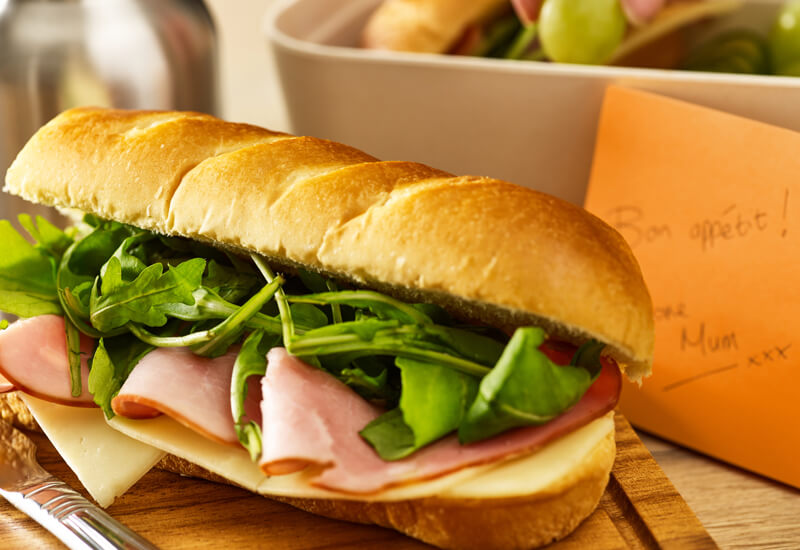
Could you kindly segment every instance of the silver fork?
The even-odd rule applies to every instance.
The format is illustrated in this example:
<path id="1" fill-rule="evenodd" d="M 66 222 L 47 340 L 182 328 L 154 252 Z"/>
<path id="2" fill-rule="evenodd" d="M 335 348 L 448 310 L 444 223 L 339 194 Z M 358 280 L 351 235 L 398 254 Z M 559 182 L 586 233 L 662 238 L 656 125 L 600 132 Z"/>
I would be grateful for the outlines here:
<path id="1" fill-rule="evenodd" d="M 53 534 L 72 550 L 108 550 L 117 549 L 140 550 L 158 550 L 153 544 L 120 523 L 58 479 L 46 472 L 38 463 L 35 456 L 36 446 L 29 438 L 6 422 L 0 421 L 0 494 L 18 509 L 32 518 Z"/>

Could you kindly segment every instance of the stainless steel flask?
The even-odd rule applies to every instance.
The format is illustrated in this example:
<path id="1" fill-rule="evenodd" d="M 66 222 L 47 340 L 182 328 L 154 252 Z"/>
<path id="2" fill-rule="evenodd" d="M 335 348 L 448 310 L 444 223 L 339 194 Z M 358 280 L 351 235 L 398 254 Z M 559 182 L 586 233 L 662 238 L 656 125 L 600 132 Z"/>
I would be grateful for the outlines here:
<path id="1" fill-rule="evenodd" d="M 0 0 L 0 175 L 4 176 L 7 168 L 26 141 L 38 128 L 64 109 L 85 105 L 91 105 L 149 109 L 184 109 L 215 113 L 217 109 L 216 40 L 212 19 L 202 0 Z M 0 219 L 15 218 L 19 212 L 40 213 L 53 220 L 56 215 L 48 209 L 33 206 L 3 193 L 0 197 Z"/>

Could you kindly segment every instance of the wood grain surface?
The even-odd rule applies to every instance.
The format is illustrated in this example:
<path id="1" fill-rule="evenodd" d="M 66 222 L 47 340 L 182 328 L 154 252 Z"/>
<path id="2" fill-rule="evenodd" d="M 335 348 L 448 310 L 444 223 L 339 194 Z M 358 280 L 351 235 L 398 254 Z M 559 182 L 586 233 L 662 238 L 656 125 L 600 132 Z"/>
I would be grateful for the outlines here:
<path id="1" fill-rule="evenodd" d="M 794 550 L 800 549 L 800 490 L 782 484 L 678 446 L 647 434 L 641 434 L 641 438 L 654 457 L 720 547 L 729 550 L 749 549 Z"/>
<path id="2" fill-rule="evenodd" d="M 376 527 L 339 522 L 306 514 L 289 506 L 268 500 L 240 489 L 153 470 L 107 510 L 110 514 L 166 550 L 217 548 L 268 548 L 278 550 L 352 548 L 411 549 L 430 547 L 391 531 Z M 623 417 L 617 414 L 617 458 L 609 486 L 597 510 L 570 537 L 549 547 L 554 550 L 591 549 L 697 549 L 716 548 L 714 542 Z M 61 547 L 54 537 L 4 501 L 0 501 L 0 549 L 47 549 Z M 81 486 L 43 435 L 31 434 L 39 447 L 39 459 L 44 467 L 77 489 Z"/>

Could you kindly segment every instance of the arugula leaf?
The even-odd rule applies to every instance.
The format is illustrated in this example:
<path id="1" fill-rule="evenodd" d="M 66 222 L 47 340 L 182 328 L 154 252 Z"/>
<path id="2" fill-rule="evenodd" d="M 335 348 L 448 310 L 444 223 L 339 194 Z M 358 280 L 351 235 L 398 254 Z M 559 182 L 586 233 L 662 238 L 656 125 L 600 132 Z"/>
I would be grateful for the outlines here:
<path id="1" fill-rule="evenodd" d="M 342 369 L 337 377 L 344 383 L 356 391 L 360 395 L 366 399 L 377 399 L 387 401 L 396 401 L 396 391 L 390 387 L 389 382 L 388 370 L 384 369 L 374 375 L 370 375 L 362 368 L 354 363 L 352 367 L 346 367 Z"/>
<path id="2" fill-rule="evenodd" d="M 495 365 L 504 351 L 505 345 L 495 339 L 463 329 L 435 325 L 425 327 L 425 331 L 434 336 L 456 352 L 468 359 L 484 365 Z"/>
<path id="3" fill-rule="evenodd" d="M 287 296 L 287 300 L 292 303 L 308 303 L 320 305 L 327 304 L 345 304 L 353 307 L 367 309 L 382 320 L 394 319 L 406 324 L 432 324 L 431 319 L 422 311 L 418 308 L 377 292 L 364 290 L 327 292 L 297 296 Z"/>
<path id="4" fill-rule="evenodd" d="M 112 418 L 116 415 L 111 407 L 111 400 L 118 394 L 121 387 L 136 365 L 144 356 L 155 348 L 139 340 L 132 333 L 119 336 L 100 339 L 91 362 L 91 368 L 88 380 L 89 391 L 93 394 L 94 401 L 104 412 L 107 418 Z"/>
<path id="5" fill-rule="evenodd" d="M 131 282 L 125 282 L 122 278 L 122 266 L 119 258 L 111 257 L 106 265 L 103 286 L 112 289 L 108 294 L 100 294 L 97 281 L 92 288 L 90 300 L 90 317 L 92 326 L 101 331 L 106 331 L 121 327 L 130 322 L 135 322 L 155 327 L 162 326 L 167 322 L 167 317 L 158 306 L 174 303 L 190 305 L 194 303 L 193 292 L 200 284 L 205 265 L 205 259 L 196 258 L 184 262 L 164 273 L 162 264 L 154 264 L 147 267 Z"/>
<path id="6" fill-rule="evenodd" d="M 189 305 L 177 303 L 163 304 L 157 308 L 168 316 L 187 321 L 200 321 L 218 319 L 224 319 L 234 314 L 242 307 L 223 299 L 210 289 L 201 286 L 193 292 L 194 304 Z M 281 333 L 281 321 L 260 313 L 256 313 L 253 317 L 246 320 L 246 327 L 253 329 L 260 329 L 272 333 Z"/>
<path id="7" fill-rule="evenodd" d="M 331 310 L 332 321 L 334 324 L 343 322 L 343 317 L 342 308 L 341 304 L 335 303 L 330 304 Z M 326 282 L 327 289 L 331 292 L 338 292 L 339 290 L 335 282 L 328 280 Z"/>
<path id="8" fill-rule="evenodd" d="M 382 415 L 365 427 L 360 433 L 376 450 L 383 460 L 397 460 L 442 437 L 458 428 L 478 390 L 478 380 L 449 368 L 434 364 L 402 358 L 397 358 L 396 363 L 401 370 L 402 390 L 399 407 Z"/>
<path id="9" fill-rule="evenodd" d="M 14 229 L 8 220 L 1 220 L 0 225 L 0 242 L 3 250 L 0 256 L 0 310 L 21 317 L 29 317 L 46 314 L 62 314 L 55 281 L 55 259 L 45 248 L 32 245 Z"/>
<path id="10" fill-rule="evenodd" d="M 275 293 L 275 301 L 278 307 L 282 328 L 283 343 L 288 349 L 296 336 L 295 327 L 290 307 L 283 289 L 280 286 Z M 278 279 L 269 266 L 257 255 L 251 253 L 250 257 L 255 264 L 259 271 L 268 283 L 272 283 Z M 302 355 L 314 355 L 312 354 L 299 354 Z"/>
<path id="11" fill-rule="evenodd" d="M 537 348 L 544 342 L 545 336 L 543 329 L 532 327 L 517 329 L 495 367 L 481 382 L 478 394 L 459 429 L 459 440 L 463 443 L 469 443 L 485 439 L 515 427 L 542 424 L 554 418 L 575 404 L 593 382 L 593 377 L 585 368 L 574 366 L 559 366 L 554 364 Z"/>
<path id="12" fill-rule="evenodd" d="M 347 353 L 356 353 L 362 355 L 384 355 L 399 356 L 439 364 L 473 376 L 482 376 L 488 373 L 490 369 L 473 361 L 453 355 L 452 350 L 446 346 L 431 340 L 423 327 L 416 325 L 403 325 L 397 320 L 380 320 L 373 318 L 330 325 L 309 331 L 301 335 L 293 334 L 289 339 L 284 334 L 284 344 L 290 353 L 301 356 L 308 355 L 325 355 Z M 285 316 L 283 312 L 280 317 L 285 321 Z"/>
<path id="13" fill-rule="evenodd" d="M 309 330 L 322 327 L 328 325 L 329 321 L 327 316 L 317 307 L 311 304 L 298 303 L 290 305 L 292 316 L 297 327 L 303 326 L 305 330 Z"/>
<path id="14" fill-rule="evenodd" d="M 73 240 L 58 228 L 41 216 L 37 216 L 34 221 L 29 214 L 20 214 L 18 218 L 20 225 L 27 231 L 40 247 L 47 251 L 56 261 L 60 261 L 61 258 L 66 249 L 72 244 Z"/>
<path id="15" fill-rule="evenodd" d="M 250 454 L 252 461 L 257 460 L 261 453 L 261 431 L 259 425 L 252 420 L 245 422 L 245 412 L 244 405 L 247 395 L 248 388 L 247 381 L 250 376 L 263 376 L 266 371 L 266 355 L 270 348 L 276 346 L 281 336 L 273 334 L 267 334 L 262 331 L 254 331 L 245 340 L 234 364 L 231 386 L 231 407 L 234 423 L 234 427 L 240 442 Z"/>
<path id="16" fill-rule="evenodd" d="M 594 380 L 597 377 L 602 369 L 602 365 L 600 361 L 602 351 L 605 347 L 605 344 L 596 340 L 590 340 L 580 346 L 573 356 L 570 365 L 585 368 L 591 375 Z"/>
<path id="17" fill-rule="evenodd" d="M 110 294 L 125 283 L 133 281 L 147 267 L 144 261 L 139 257 L 129 253 L 130 248 L 154 239 L 154 235 L 150 232 L 142 231 L 124 239 L 108 261 L 104 263 L 100 270 L 101 288 L 101 294 Z M 107 273 L 110 268 L 112 273 Z"/>
<path id="18" fill-rule="evenodd" d="M 276 277 L 226 319 L 207 331 L 210 336 L 208 341 L 192 346 L 193 352 L 199 355 L 213 357 L 223 355 L 231 345 L 240 339 L 246 327 L 247 321 L 257 314 L 264 304 L 269 300 L 280 290 L 280 286 L 284 282 L 282 277 Z"/>
<path id="19" fill-rule="evenodd" d="M 324 293 L 329 290 L 326 279 L 320 274 L 316 272 L 303 269 L 298 269 L 298 276 L 305 287 L 313 293 Z"/>
<path id="20" fill-rule="evenodd" d="M 363 342 L 371 342 L 380 331 L 400 328 L 401 324 L 394 320 L 381 320 L 374 318 L 365 318 L 367 319 L 322 326 L 299 335 L 294 342 L 297 347 L 317 349 L 313 354 L 326 354 L 326 346 L 336 343 L 350 341 L 354 337 Z"/>
<path id="21" fill-rule="evenodd" d="M 85 213 L 82 218 L 82 222 L 92 228 L 97 228 L 101 226 L 105 223 L 108 223 L 104 219 L 90 213 Z"/>
<path id="22" fill-rule="evenodd" d="M 412 453 L 415 449 L 415 437 L 414 433 L 405 422 L 400 408 L 395 408 L 381 415 L 369 423 L 359 433 L 376 451 L 383 460 L 391 461 L 400 459 Z"/>
<path id="23" fill-rule="evenodd" d="M 79 284 L 88 281 L 94 281 L 95 277 L 99 274 L 102 267 L 121 245 L 133 232 L 132 228 L 116 222 L 104 222 L 90 233 L 67 248 L 62 258 L 59 268 L 59 288 L 73 288 Z"/>
<path id="24" fill-rule="evenodd" d="M 92 286 L 103 266 L 132 231 L 129 227 L 115 222 L 105 222 L 89 217 L 92 222 L 97 224 L 94 230 L 68 247 L 62 257 L 57 270 L 56 281 L 60 303 L 68 317 L 87 334 L 97 337 L 99 332 L 89 327 L 90 297 Z"/>
<path id="25" fill-rule="evenodd" d="M 219 262 L 225 262 L 230 257 L 224 252 L 211 246 L 198 241 L 185 238 L 159 235 L 158 240 L 167 248 L 183 256 L 192 257 L 198 257 Z"/>
<path id="26" fill-rule="evenodd" d="M 444 309 L 438 305 L 427 303 L 414 303 L 410 306 L 420 311 L 433 321 L 435 324 L 442 325 L 452 325 L 453 320 L 449 313 Z"/>
<path id="27" fill-rule="evenodd" d="M 250 294 L 257 285 L 259 281 L 254 274 L 240 271 L 236 269 L 225 266 L 214 260 L 209 260 L 207 267 L 207 274 L 203 280 L 203 286 L 212 290 L 223 299 L 229 302 L 237 302 Z"/>
<path id="28" fill-rule="evenodd" d="M 69 319 L 65 319 L 65 325 L 67 349 L 71 386 L 71 396 L 78 397 L 82 394 L 81 361 L 80 338 L 80 333 L 78 329 Z"/>

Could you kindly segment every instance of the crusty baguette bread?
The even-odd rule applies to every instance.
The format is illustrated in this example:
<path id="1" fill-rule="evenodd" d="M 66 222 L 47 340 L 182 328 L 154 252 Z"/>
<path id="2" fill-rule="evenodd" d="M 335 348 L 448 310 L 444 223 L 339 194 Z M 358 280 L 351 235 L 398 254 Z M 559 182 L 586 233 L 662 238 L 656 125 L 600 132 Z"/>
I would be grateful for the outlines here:
<path id="1" fill-rule="evenodd" d="M 459 315 L 508 328 L 533 324 L 543 326 L 553 337 L 573 341 L 595 338 L 605 343 L 631 379 L 638 380 L 649 371 L 653 349 L 653 321 L 651 301 L 638 266 L 627 244 L 617 232 L 584 210 L 542 193 L 485 177 L 456 177 L 423 165 L 407 162 L 380 162 L 362 152 L 334 142 L 276 133 L 249 125 L 229 123 L 198 113 L 113 111 L 98 109 L 75 109 L 58 116 L 32 136 L 7 173 L 5 190 L 34 202 L 77 209 L 161 233 L 198 239 L 243 252 L 256 252 L 281 265 L 299 265 L 409 299 L 436 302 Z"/>
<path id="2" fill-rule="evenodd" d="M 108 111 L 99 109 L 77 109 L 63 113 L 40 130 L 23 149 L 7 173 L 6 190 L 38 203 L 77 209 L 161 233 L 198 239 L 241 252 L 256 252 L 285 267 L 301 266 L 407 298 L 438 303 L 460 316 L 509 328 L 531 324 L 541 325 L 555 338 L 577 341 L 592 337 L 607 343 L 612 354 L 635 381 L 650 371 L 653 343 L 652 306 L 637 263 L 619 234 L 584 210 L 535 191 L 485 177 L 456 177 L 423 165 L 406 162 L 380 162 L 364 153 L 334 142 L 282 134 L 243 124 L 232 124 L 198 113 Z M 527 548 L 563 537 L 594 509 L 606 484 L 614 456 L 613 432 L 548 493 L 514 498 L 474 500 L 431 498 L 389 503 L 284 498 L 294 506 L 330 517 L 384 525 L 445 548 Z M 220 479 L 177 457 L 168 457 L 160 466 L 180 473 Z M 3 399 L 20 421 L 31 423 L 23 404 L 11 394 Z"/>
<path id="3" fill-rule="evenodd" d="M 442 53 L 448 51 L 468 27 L 510 8 L 510 4 L 508 0 L 419 0 L 387 0 L 380 5 L 370 18 L 362 34 L 362 44 L 365 48 L 424 53 Z"/>
<path id="4" fill-rule="evenodd" d="M 442 548 L 463 549 L 526 549 L 541 546 L 562 538 L 572 532 L 595 508 L 607 484 L 616 451 L 613 430 L 602 440 L 565 476 L 545 492 L 513 498 L 480 499 L 426 498 L 389 502 L 360 502 L 352 500 L 329 500 L 300 498 L 270 497 L 314 514 L 341 520 L 387 527 Z M 12 392 L 0 395 L 0 409 L 3 413 L 3 419 L 32 430 L 39 430 L 21 399 Z M 223 478 L 174 455 L 167 455 L 157 464 L 158 468 L 180 474 L 223 483 L 230 483 Z"/>

